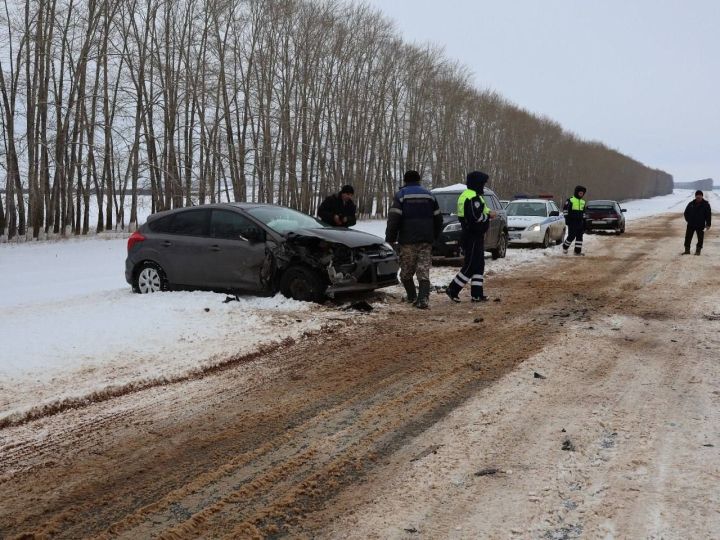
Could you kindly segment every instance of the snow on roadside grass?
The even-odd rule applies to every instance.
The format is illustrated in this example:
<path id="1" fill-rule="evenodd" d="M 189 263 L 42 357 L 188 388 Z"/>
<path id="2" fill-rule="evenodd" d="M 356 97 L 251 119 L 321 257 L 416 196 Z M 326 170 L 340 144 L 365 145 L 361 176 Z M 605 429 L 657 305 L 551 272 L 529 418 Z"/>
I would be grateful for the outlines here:
<path id="1" fill-rule="evenodd" d="M 327 320 L 329 310 L 277 296 L 270 298 L 240 297 L 239 301 L 224 303 L 225 295 L 206 292 L 175 292 L 150 295 L 135 295 L 125 288 L 36 305 L 27 305 L 6 309 L 1 316 L 0 338 L 5 344 L 0 365 L 0 422 L 4 417 L 21 415 L 39 405 L 45 406 L 125 387 L 135 387 L 173 379 L 208 368 L 290 338 L 298 339 L 306 332 L 318 331 Z"/>

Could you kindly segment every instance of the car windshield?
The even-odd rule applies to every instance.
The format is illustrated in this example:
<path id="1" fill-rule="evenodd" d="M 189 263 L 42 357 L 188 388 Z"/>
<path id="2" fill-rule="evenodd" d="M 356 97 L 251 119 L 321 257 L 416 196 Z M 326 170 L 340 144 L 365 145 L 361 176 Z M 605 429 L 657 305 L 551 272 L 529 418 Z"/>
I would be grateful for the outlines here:
<path id="1" fill-rule="evenodd" d="M 299 229 L 312 229 L 325 228 L 326 226 L 314 218 L 308 215 L 292 209 L 276 206 L 260 206 L 247 209 L 249 214 L 260 221 L 271 229 L 281 234 L 295 231 Z"/>
<path id="2" fill-rule="evenodd" d="M 546 203 L 516 202 L 510 202 L 506 208 L 507 214 L 509 216 L 524 216 L 547 217 Z"/>
<path id="3" fill-rule="evenodd" d="M 441 213 L 446 214 L 457 214 L 457 203 L 460 193 L 454 192 L 456 193 L 450 192 L 446 193 L 433 193 L 438 203 Z"/>
<path id="4" fill-rule="evenodd" d="M 601 211 L 609 211 L 614 210 L 614 206 L 609 204 L 598 204 L 596 205 L 588 205 L 587 208 L 588 210 Z"/>

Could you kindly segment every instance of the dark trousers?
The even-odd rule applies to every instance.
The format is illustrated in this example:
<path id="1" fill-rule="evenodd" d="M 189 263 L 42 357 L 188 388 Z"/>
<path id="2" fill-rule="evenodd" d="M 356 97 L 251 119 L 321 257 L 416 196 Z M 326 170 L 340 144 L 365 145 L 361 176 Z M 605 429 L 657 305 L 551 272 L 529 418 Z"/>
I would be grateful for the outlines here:
<path id="1" fill-rule="evenodd" d="M 704 228 L 696 228 L 688 225 L 686 231 L 684 246 L 686 251 L 690 250 L 693 233 L 697 234 L 696 250 L 700 250 L 703 248 L 704 232 Z"/>
<path id="2" fill-rule="evenodd" d="M 471 237 L 463 240 L 464 258 L 464 263 L 461 269 L 450 284 L 448 288 L 452 296 L 457 296 L 467 283 L 471 282 L 471 296 L 474 298 L 479 298 L 483 296 L 484 277 L 484 268 L 485 264 L 484 253 L 484 237 L 477 238 Z"/>
<path id="3" fill-rule="evenodd" d="M 563 248 L 566 252 L 568 250 L 573 241 L 575 241 L 575 245 L 574 250 L 575 253 L 581 253 L 582 249 L 583 241 L 584 228 L 583 224 L 576 224 L 568 223 L 568 234 L 563 244 Z"/>

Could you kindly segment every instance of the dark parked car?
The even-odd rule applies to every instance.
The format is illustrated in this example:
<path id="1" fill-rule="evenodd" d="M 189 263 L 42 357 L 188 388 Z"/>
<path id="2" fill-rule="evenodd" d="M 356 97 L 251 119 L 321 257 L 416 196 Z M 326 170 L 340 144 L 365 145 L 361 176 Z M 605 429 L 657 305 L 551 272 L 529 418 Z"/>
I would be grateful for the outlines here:
<path id="1" fill-rule="evenodd" d="M 457 215 L 457 200 L 466 187 L 461 185 L 444 188 L 438 188 L 431 191 L 436 198 L 443 216 L 443 228 L 441 234 L 433 246 L 433 255 L 444 257 L 454 257 L 462 255 L 462 249 L 460 245 L 461 227 Z M 485 235 L 485 250 L 490 252 L 493 259 L 505 258 L 508 242 L 508 233 L 506 212 L 497 196 L 493 191 L 486 188 L 483 195 L 484 199 L 491 209 L 497 212 L 497 217 L 490 221 L 490 226 Z"/>
<path id="2" fill-rule="evenodd" d="M 618 202 L 611 200 L 593 200 L 587 202 L 585 209 L 585 228 L 586 232 L 601 231 L 612 231 L 621 234 L 625 232 L 625 217 L 623 214 L 627 210 L 621 208 Z"/>
<path id="3" fill-rule="evenodd" d="M 175 288 L 187 288 L 213 290 L 234 290 L 271 295 L 278 291 L 294 299 L 316 301 L 336 293 L 371 290 L 397 284 L 398 258 L 392 248 L 377 236 L 350 229 L 330 227 L 301 212 L 275 205 L 243 203 L 228 203 L 165 211 L 150 216 L 145 224 L 129 238 L 126 265 L 126 279 L 135 292 L 146 293 Z"/>

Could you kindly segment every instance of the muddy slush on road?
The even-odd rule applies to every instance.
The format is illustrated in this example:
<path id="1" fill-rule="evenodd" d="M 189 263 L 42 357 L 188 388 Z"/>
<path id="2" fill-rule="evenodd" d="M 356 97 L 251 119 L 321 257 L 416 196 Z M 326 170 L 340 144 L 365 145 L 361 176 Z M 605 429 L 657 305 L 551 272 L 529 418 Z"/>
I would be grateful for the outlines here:
<path id="1" fill-rule="evenodd" d="M 431 311 L 422 313 L 395 300 L 385 316 L 363 315 L 300 341 L 186 380 L 142 389 L 0 429 L 0 537 L 115 538 L 265 538 L 269 537 L 440 538 L 712 537 L 720 532 L 720 413 L 719 322 L 711 317 L 720 310 L 720 242 L 710 236 L 702 257 L 680 257 L 683 230 L 676 215 L 641 220 L 621 238 L 600 238 L 586 257 L 559 256 L 541 265 L 531 264 L 487 281 L 491 303 L 454 305 L 443 294 L 431 295 Z"/>

